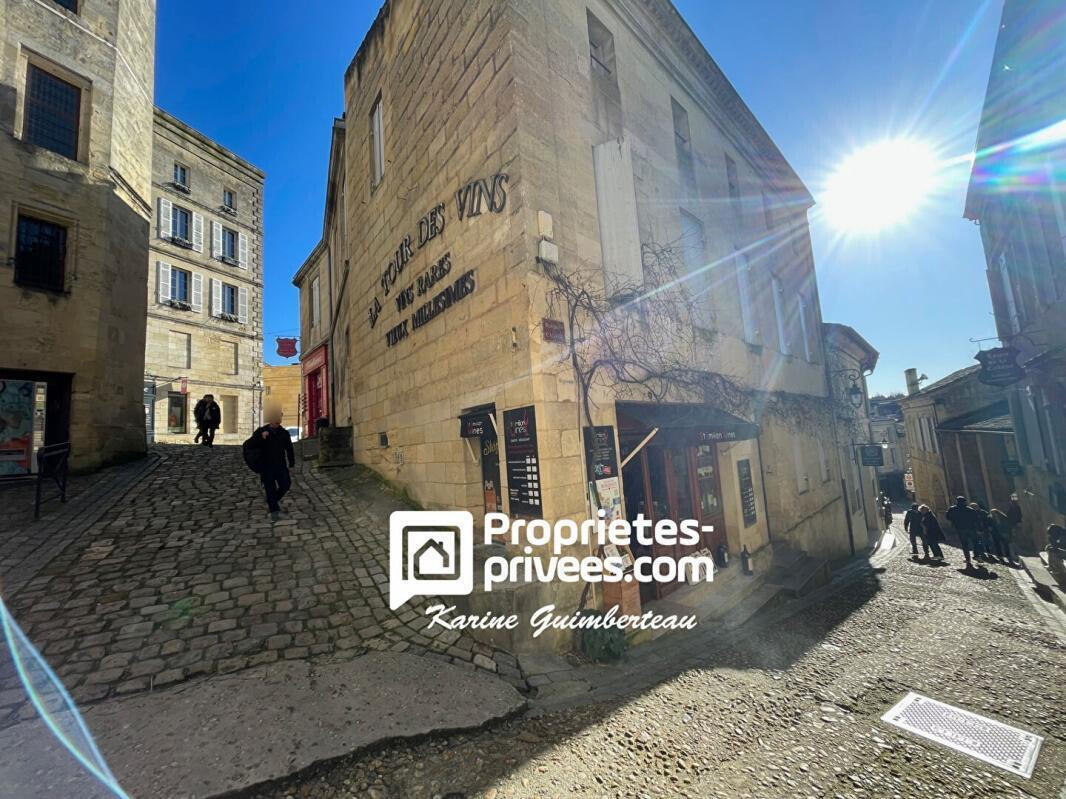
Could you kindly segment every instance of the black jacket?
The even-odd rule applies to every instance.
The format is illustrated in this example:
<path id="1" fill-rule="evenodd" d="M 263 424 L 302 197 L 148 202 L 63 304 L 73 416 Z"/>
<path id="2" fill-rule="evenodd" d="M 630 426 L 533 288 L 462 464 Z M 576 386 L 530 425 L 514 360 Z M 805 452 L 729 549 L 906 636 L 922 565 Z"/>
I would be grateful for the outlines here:
<path id="1" fill-rule="evenodd" d="M 213 401 L 208 402 L 202 398 L 196 405 L 194 409 L 194 417 L 198 426 L 216 429 L 221 426 L 221 413 L 219 405 Z"/>
<path id="2" fill-rule="evenodd" d="M 280 426 L 276 427 L 266 425 L 257 429 L 246 443 L 247 447 L 259 450 L 260 456 L 258 460 L 261 470 L 269 468 L 278 468 L 293 467 L 295 463 L 294 450 L 290 434 L 286 428 Z"/>
<path id="3" fill-rule="evenodd" d="M 978 512 L 964 505 L 955 505 L 946 512 L 946 517 L 956 530 L 962 532 L 977 532 L 982 526 L 982 519 Z"/>
<path id="4" fill-rule="evenodd" d="M 905 531 L 921 535 L 923 532 L 921 513 L 915 509 L 908 509 L 905 514 L 903 522 Z"/>
<path id="5" fill-rule="evenodd" d="M 944 534 L 937 518 L 932 512 L 927 512 L 921 515 L 921 524 L 924 529 L 926 540 L 930 542 L 937 542 L 945 540 Z"/>

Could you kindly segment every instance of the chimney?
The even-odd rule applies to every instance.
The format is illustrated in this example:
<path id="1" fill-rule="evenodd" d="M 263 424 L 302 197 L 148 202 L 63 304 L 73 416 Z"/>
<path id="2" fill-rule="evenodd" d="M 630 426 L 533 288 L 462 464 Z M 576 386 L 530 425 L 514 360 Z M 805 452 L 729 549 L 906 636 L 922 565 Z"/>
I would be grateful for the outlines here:
<path id="1" fill-rule="evenodd" d="M 909 368 L 904 371 L 908 396 L 918 393 L 920 389 L 920 387 L 916 368 Z"/>

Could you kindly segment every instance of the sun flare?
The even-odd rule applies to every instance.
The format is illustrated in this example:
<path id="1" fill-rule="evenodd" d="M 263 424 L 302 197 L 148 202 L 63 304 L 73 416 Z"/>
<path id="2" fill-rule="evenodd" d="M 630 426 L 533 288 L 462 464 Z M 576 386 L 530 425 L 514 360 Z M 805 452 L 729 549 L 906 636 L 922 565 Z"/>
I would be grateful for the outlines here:
<path id="1" fill-rule="evenodd" d="M 847 157 L 827 180 L 822 199 L 823 210 L 830 224 L 841 233 L 868 234 L 883 231 L 900 223 L 916 211 L 935 189 L 938 170 L 937 158 L 929 146 L 919 141 L 908 139 L 889 139 L 866 146 Z"/>

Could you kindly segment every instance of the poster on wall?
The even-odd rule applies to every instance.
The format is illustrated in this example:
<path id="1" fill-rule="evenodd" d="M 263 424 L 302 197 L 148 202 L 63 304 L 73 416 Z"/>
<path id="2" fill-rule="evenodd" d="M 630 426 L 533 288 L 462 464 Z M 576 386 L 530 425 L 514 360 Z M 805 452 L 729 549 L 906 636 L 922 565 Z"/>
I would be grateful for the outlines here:
<path id="1" fill-rule="evenodd" d="M 596 494 L 592 496 L 593 507 L 596 507 L 595 496 L 599 496 L 599 507 L 605 511 L 604 522 L 609 523 L 622 517 L 622 501 L 620 483 L 618 477 L 602 478 L 595 481 Z"/>
<path id="2" fill-rule="evenodd" d="M 597 481 L 618 476 L 618 470 L 615 444 L 614 427 L 609 426 L 584 427 L 583 431 L 587 457 L 588 479 Z"/>
<path id="3" fill-rule="evenodd" d="M 31 471 L 33 440 L 33 424 L 35 393 L 35 383 L 31 381 L 0 380 L 0 476 L 7 476 L 27 474 Z"/>
<path id="4" fill-rule="evenodd" d="M 532 405 L 503 412 L 508 486 L 509 508 L 511 515 L 520 515 L 538 517 L 542 515 L 541 485 L 537 444 L 535 410 Z"/>

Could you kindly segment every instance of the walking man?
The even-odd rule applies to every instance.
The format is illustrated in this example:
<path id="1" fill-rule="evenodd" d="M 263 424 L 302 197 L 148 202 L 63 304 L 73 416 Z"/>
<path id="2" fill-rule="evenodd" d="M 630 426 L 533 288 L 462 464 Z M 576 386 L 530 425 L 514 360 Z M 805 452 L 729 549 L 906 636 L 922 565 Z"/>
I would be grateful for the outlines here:
<path id="1" fill-rule="evenodd" d="M 215 433 L 221 423 L 221 411 L 212 394 L 205 394 L 203 398 L 197 403 L 194 409 L 194 417 L 199 431 L 194 439 L 194 443 L 201 443 L 206 446 L 212 446 Z"/>
<path id="2" fill-rule="evenodd" d="M 268 406 L 264 412 L 264 418 L 268 423 L 255 431 L 244 446 L 258 450 L 257 464 L 271 518 L 276 521 L 281 511 L 280 501 L 292 486 L 289 470 L 295 463 L 294 449 L 290 435 L 286 428 L 281 426 L 282 416 L 280 406 Z"/>
<path id="3" fill-rule="evenodd" d="M 927 504 L 918 508 L 922 527 L 924 532 L 923 545 L 927 544 L 932 551 L 934 558 L 940 561 L 944 561 L 944 556 L 939 544 L 945 537 L 938 520 Z"/>
<path id="4" fill-rule="evenodd" d="M 888 531 L 891 527 L 893 520 L 893 512 L 890 498 L 881 494 L 884 497 L 882 507 L 883 520 L 885 525 L 885 530 Z"/>
<path id="5" fill-rule="evenodd" d="M 981 520 L 977 512 L 968 506 L 964 496 L 957 496 L 955 505 L 947 511 L 946 516 L 958 535 L 965 559 L 967 570 L 971 570 L 973 566 L 970 553 L 975 552 L 976 542 Z"/>
<path id="6" fill-rule="evenodd" d="M 909 509 L 905 513 L 903 522 L 905 531 L 909 534 L 912 551 L 912 555 L 917 556 L 918 552 L 917 544 L 920 539 L 923 550 L 923 558 L 928 559 L 929 555 L 929 546 L 926 541 L 925 536 L 925 531 L 922 522 L 922 517 L 918 503 L 913 503 Z"/>

